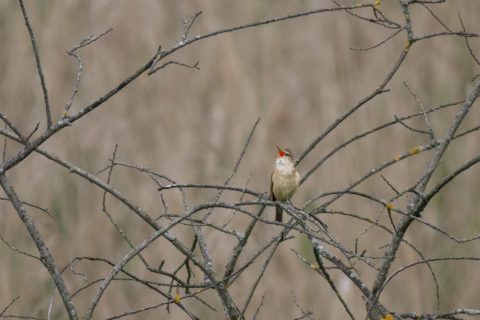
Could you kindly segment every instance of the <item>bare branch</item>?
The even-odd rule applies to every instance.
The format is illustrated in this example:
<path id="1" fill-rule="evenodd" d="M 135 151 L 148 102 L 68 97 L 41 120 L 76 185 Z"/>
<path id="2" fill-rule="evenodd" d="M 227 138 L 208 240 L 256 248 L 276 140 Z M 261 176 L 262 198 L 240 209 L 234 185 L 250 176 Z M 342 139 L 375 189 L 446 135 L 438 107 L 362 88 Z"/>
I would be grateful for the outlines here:
<path id="1" fill-rule="evenodd" d="M 181 37 L 181 41 L 183 41 L 183 42 L 187 40 L 188 32 L 189 34 L 190 29 L 195 21 L 202 13 L 202 11 L 200 11 L 198 12 L 188 20 L 184 19 L 183 20 L 184 27 L 184 31 Z"/>
<path id="2" fill-rule="evenodd" d="M 372 293 L 369 297 L 369 305 L 371 306 L 377 303 L 379 291 L 386 279 L 388 272 L 395 257 L 400 243 L 407 229 L 414 219 L 410 216 L 419 216 L 428 202 L 416 195 L 411 198 L 409 205 L 409 216 L 404 217 L 397 227 L 398 233 L 394 236 L 388 249 L 385 255 L 385 259 L 378 274 L 372 289 Z M 415 189 L 419 194 L 423 193 L 431 177 L 438 166 L 440 161 L 456 131 L 468 113 L 480 93 L 480 81 L 478 81 L 470 93 L 464 104 L 455 117 L 440 143 L 436 148 L 436 151 L 429 163 L 423 175 L 418 182 Z"/>
<path id="3" fill-rule="evenodd" d="M 399 123 L 404 127 L 411 131 L 423 134 L 427 134 L 431 137 L 432 137 L 432 133 L 431 131 L 427 131 L 419 129 L 416 129 L 411 127 L 405 123 L 395 115 L 394 116 L 395 120 Z"/>
<path id="4" fill-rule="evenodd" d="M 389 73 L 377 88 L 365 97 L 363 98 L 332 123 L 323 133 L 313 140 L 310 144 L 295 161 L 295 165 L 298 165 L 309 152 L 315 148 L 318 143 L 322 140 L 341 123 L 354 112 L 364 105 L 369 101 L 378 95 L 387 91 L 385 88 L 399 68 L 405 59 L 409 50 L 407 50 L 411 45 L 411 41 L 407 49 L 402 49 L 402 52 L 400 56 Z M 314 172 L 318 169 L 318 166 L 314 166 L 304 175 L 300 182 L 300 185 Z"/>
<path id="5" fill-rule="evenodd" d="M 400 318 L 401 319 L 419 319 L 419 315 L 421 319 L 435 320 L 438 319 L 460 319 L 456 317 L 453 316 L 458 315 L 480 316 L 480 309 L 473 309 L 459 308 L 447 313 L 429 314 L 421 313 L 423 314 L 418 314 L 414 312 L 407 314 L 397 314 L 396 316 Z"/>
<path id="6" fill-rule="evenodd" d="M 361 51 L 367 51 L 372 49 L 377 48 L 386 43 L 393 38 L 398 34 L 403 31 L 403 29 L 399 29 L 385 39 L 381 41 L 376 44 L 369 47 L 363 48 L 355 48 L 351 47 L 350 49 L 352 50 Z"/>
<path id="7" fill-rule="evenodd" d="M 19 296 L 17 296 L 9 302 L 9 304 L 4 307 L 0 312 L 0 316 L 3 316 L 9 307 L 13 305 L 19 298 Z"/>
<path id="8" fill-rule="evenodd" d="M 362 121 L 356 111 L 377 106 L 381 94 L 388 92 L 390 83 L 397 83 L 400 67 L 409 66 L 408 53 L 417 42 L 436 37 L 463 37 L 467 46 L 462 54 L 471 56 L 480 65 L 469 44 L 480 34 L 468 32 L 459 14 L 461 30 L 453 31 L 446 25 L 452 22 L 435 14 L 432 5 L 446 2 L 442 0 L 401 0 L 394 6 L 380 0 L 369 4 L 341 5 L 339 0 L 332 0 L 334 8 L 320 8 L 234 26 L 192 36 L 191 31 L 201 12 L 183 20 L 177 42 L 168 47 L 160 47 L 127 77 L 73 113 L 71 107 L 78 91 L 84 66 L 78 50 L 100 39 L 110 31 L 85 39 L 67 52 L 77 60 L 77 67 L 69 98 L 58 121 L 52 125 L 48 94 L 37 47 L 23 1 L 19 0 L 26 26 L 30 35 L 46 106 L 47 129 L 38 135 L 39 120 L 36 127 L 24 133 L 17 129 L 22 127 L 0 114 L 5 126 L 0 131 L 4 137 L 3 162 L 0 166 L 0 182 L 9 198 L 0 198 L 11 202 L 40 252 L 39 256 L 18 249 L 0 235 L 0 239 L 11 251 L 41 261 L 55 284 L 44 290 L 44 308 L 48 320 L 57 312 L 56 289 L 71 320 L 78 318 L 72 299 L 88 306 L 83 312 L 86 319 L 93 319 L 109 298 L 105 293 L 115 295 L 114 282 L 145 291 L 150 300 L 139 299 L 126 310 L 115 310 L 103 318 L 145 317 L 147 311 L 160 314 L 175 308 L 187 318 L 196 320 L 205 314 L 197 305 L 211 312 L 223 312 L 226 319 L 244 319 L 249 312 L 256 319 L 262 309 L 267 292 L 257 295 L 261 280 L 271 279 L 266 272 L 276 260 L 281 244 L 295 238 L 295 245 L 311 247 L 312 258 L 305 258 L 292 248 L 297 257 L 314 272 L 329 283 L 328 288 L 321 285 L 322 279 L 311 277 L 321 290 L 331 290 L 330 299 L 340 302 L 350 319 L 359 318 L 357 307 L 342 290 L 344 281 L 356 287 L 363 298 L 368 319 L 458 319 L 463 315 L 480 315 L 479 310 L 462 308 L 440 314 L 440 279 L 433 269 L 434 263 L 480 261 L 479 257 L 426 258 L 431 254 L 418 245 L 416 237 L 406 235 L 411 225 L 424 229 L 440 239 L 454 245 L 479 243 L 480 234 L 470 234 L 451 225 L 444 227 L 421 215 L 431 205 L 431 200 L 458 176 L 480 162 L 480 156 L 465 158 L 456 152 L 457 167 L 439 176 L 438 169 L 450 144 L 472 143 L 480 126 L 475 123 L 462 131 L 458 130 L 480 93 L 478 77 L 466 101 L 438 105 L 428 109 L 418 97 L 426 97 L 424 92 L 415 93 L 404 81 L 405 86 L 419 108 L 418 112 L 397 116 L 398 101 L 407 101 L 397 95 L 397 85 L 391 88 L 392 101 L 375 116 L 384 117 L 381 125 L 364 129 L 343 140 L 341 125 Z M 381 75 L 378 70 L 369 71 L 365 78 L 378 77 L 377 83 L 346 106 L 329 106 L 336 115 L 329 124 L 313 135 L 294 165 L 315 153 L 319 158 L 312 159 L 300 184 L 311 178 L 326 161 L 345 157 L 342 151 L 368 139 L 381 142 L 382 154 L 369 156 L 376 164 L 357 161 L 363 173 L 355 174 L 357 166 L 332 184 L 327 180 L 335 176 L 333 172 L 301 190 L 302 206 L 270 201 L 267 192 L 251 189 L 249 185 L 259 186 L 257 177 L 241 177 L 239 185 L 230 186 L 242 163 L 258 126 L 260 118 L 253 125 L 231 170 L 221 184 L 206 183 L 177 183 L 172 172 L 162 168 L 162 172 L 118 159 L 117 144 L 106 166 L 95 175 L 41 147 L 51 137 L 105 103 L 144 73 L 150 75 L 170 64 L 199 70 L 199 62 L 188 64 L 169 56 L 196 42 L 217 36 L 321 13 L 343 15 L 349 20 L 381 30 L 376 40 L 366 37 L 368 30 L 351 34 L 374 44 L 367 48 L 350 48 L 360 51 L 382 48 L 400 33 L 405 34 L 405 40 L 397 49 L 397 55 L 386 59 L 390 64 Z M 103 195 L 101 204 L 107 226 L 111 225 L 127 244 L 127 252 L 113 261 L 100 257 L 70 257 L 62 269 L 58 269 L 27 209 L 29 205 L 49 214 L 48 210 L 19 200 L 6 176 L 7 171 L 24 161 L 33 151 L 95 186 Z M 437 302 L 435 313 L 400 312 L 387 309 L 382 303 L 393 278 L 415 266 L 427 267 L 429 287 L 420 289 Z M 383 159 L 388 144 L 397 141 L 388 136 L 395 125 L 408 135 L 410 147 Z M 115 177 L 126 173 L 147 181 L 140 190 L 142 202 L 135 203 L 128 193 L 121 194 L 115 183 L 137 197 L 135 190 L 113 176 L 115 169 Z M 313 313 L 293 293 L 288 302 L 299 320 L 313 318 Z M 278 222 L 263 215 L 266 207 L 280 206 L 288 215 L 289 222 Z M 429 19 L 441 32 L 420 34 L 424 28 L 416 22 L 420 16 Z M 70 295 L 64 281 L 68 277 L 81 284 Z M 400 245 L 418 261 L 407 263 L 399 253 Z M 447 121 L 448 130 L 440 134 L 434 133 L 430 123 L 442 125 Z M 7 140 L 15 141 L 13 157 L 7 158 Z M 356 224 L 346 236 L 342 230 L 343 222 Z M 413 124 L 409 119 L 424 117 L 425 128 Z M 5 314 L 17 297 L 0 313 L 2 317 L 23 317 Z M 408 166 L 415 166 L 406 179 L 402 170 Z M 455 107 L 456 117 L 448 122 L 448 115 Z M 212 199 L 202 198 L 202 194 L 211 194 L 212 188 L 215 195 Z M 377 144 L 373 150 L 362 149 L 366 154 L 379 151 Z M 335 140 L 332 147 L 320 148 L 322 142 L 329 144 Z M 408 67 L 402 75 L 415 76 Z M 134 216 L 135 227 L 126 226 Z M 155 199 L 144 193 L 148 187 Z M 427 189 L 433 176 L 438 180 Z M 120 211 L 114 211 L 114 204 L 120 204 Z M 296 132 L 288 138 L 300 139 Z M 411 175 L 423 166 L 417 177 Z M 424 134 L 431 140 L 423 144 Z M 222 241 L 220 254 L 217 241 Z M 294 271 L 288 275 L 302 276 Z M 333 224 L 328 228 L 323 221 Z M 369 53 L 355 52 L 358 56 Z"/>
<path id="9" fill-rule="evenodd" d="M 3 237 L 1 233 L 0 234 L 0 240 L 12 250 L 20 254 L 24 255 L 28 257 L 33 258 L 36 260 L 41 261 L 40 257 L 38 257 L 32 254 L 19 249 L 12 245 L 6 240 Z"/>
<path id="10" fill-rule="evenodd" d="M 358 14 L 349 9 L 345 11 L 354 17 L 367 22 L 376 24 L 389 29 L 403 29 L 400 24 L 390 19 L 387 19 L 379 9 L 378 7 L 381 1 L 376 1 L 371 7 L 373 14 L 374 18 L 369 17 Z M 343 7 L 336 0 L 330 0 L 339 7 Z M 378 15 L 382 16 L 379 19 Z M 360 7 L 362 6 L 357 6 Z"/>
<path id="11" fill-rule="evenodd" d="M 158 191 L 160 191 L 177 188 L 191 188 L 208 189 L 227 190 L 232 191 L 236 191 L 241 193 L 245 193 L 256 197 L 262 197 L 262 193 L 257 192 L 244 188 L 225 185 L 221 185 L 199 184 L 170 184 L 168 185 L 161 185 L 158 189 Z M 121 163 L 117 162 L 116 164 L 124 165 L 126 165 Z"/>
<path id="12" fill-rule="evenodd" d="M 404 86 L 408 89 L 413 98 L 414 98 L 421 109 L 425 119 L 426 124 L 429 130 L 429 131 L 426 132 L 430 135 L 430 139 L 433 140 L 435 139 L 434 133 L 431 127 L 428 119 L 427 114 L 424 107 L 422 103 L 417 97 L 415 93 L 413 91 L 407 84 L 406 82 L 403 82 Z M 425 131 L 419 130 L 418 131 L 418 132 L 425 133 Z"/>
<path id="13" fill-rule="evenodd" d="M 476 33 L 471 33 L 460 31 L 454 31 L 452 32 L 442 32 L 427 34 L 415 37 L 414 40 L 416 42 L 423 40 L 437 37 L 448 36 L 458 36 L 470 38 L 476 38 L 480 37 L 480 34 Z"/>
<path id="14" fill-rule="evenodd" d="M 52 315 L 52 310 L 54 301 L 55 291 L 55 287 L 53 287 L 52 290 L 51 297 L 48 309 L 47 315 L 47 319 L 50 320 Z"/>
<path id="15" fill-rule="evenodd" d="M 260 303 L 253 317 L 253 320 L 256 320 L 257 317 L 262 307 L 263 307 L 264 299 L 267 293 L 265 292 L 262 296 L 262 298 Z"/>
<path id="16" fill-rule="evenodd" d="M 0 113 L 0 119 L 2 119 L 7 126 L 17 135 L 22 142 L 25 142 L 26 140 L 20 132 L 8 119 L 5 114 Z"/>
<path id="17" fill-rule="evenodd" d="M 91 35 L 87 38 L 83 40 L 77 45 L 67 51 L 67 55 L 68 54 L 76 58 L 78 62 L 78 66 L 77 73 L 72 90 L 71 94 L 67 102 L 62 115 L 61 119 L 65 119 L 70 108 L 73 102 L 74 97 L 78 90 L 83 69 L 83 63 L 80 55 L 76 53 L 77 50 L 90 44 L 96 41 L 114 29 L 111 28 L 106 31 L 96 36 Z"/>
<path id="18" fill-rule="evenodd" d="M 165 236 L 168 238 L 174 239 L 175 238 L 169 231 L 172 227 L 191 216 L 191 215 L 197 211 L 192 210 L 187 212 L 169 224 L 161 228 L 151 235 L 138 245 L 126 255 L 114 266 L 112 270 L 105 279 L 97 291 L 91 302 L 85 315 L 85 319 L 91 319 L 94 311 L 101 297 L 108 286 L 113 279 L 123 268 L 130 260 L 136 256 L 143 250 L 153 242 L 161 236 Z M 189 258 L 198 266 L 202 267 L 203 265 L 196 257 L 192 256 Z M 202 270 L 206 273 L 208 273 L 207 269 Z"/>
<path id="19" fill-rule="evenodd" d="M 38 130 L 39 126 L 40 123 L 38 121 L 35 127 L 32 131 L 25 139 L 26 142 L 28 142 L 32 135 Z"/>
<path id="20" fill-rule="evenodd" d="M 32 220 L 7 179 L 4 173 L 0 173 L 0 183 L 1 185 L 28 231 L 38 250 L 41 256 L 41 261 L 48 271 L 62 298 L 65 307 L 71 320 L 77 319 L 77 314 L 69 293 L 54 261 L 46 245 Z"/>
<path id="21" fill-rule="evenodd" d="M 242 316 L 244 316 L 247 309 L 249 305 L 255 291 L 260 281 L 264 274 L 266 269 L 270 263 L 270 262 L 273 257 L 273 255 L 278 247 L 282 240 L 282 237 L 277 237 L 273 239 L 272 239 L 271 243 L 273 244 L 272 249 L 271 249 L 269 254 L 266 258 L 263 264 L 260 272 L 256 279 L 252 285 L 243 308 L 241 312 Z"/>
<path id="22" fill-rule="evenodd" d="M 480 162 L 480 156 L 477 156 L 458 168 L 453 172 L 449 175 L 441 180 L 438 184 L 433 187 L 432 189 L 425 197 L 427 201 L 433 197 L 435 195 L 448 183 L 461 173 L 468 169 L 474 165 Z"/>
<path id="23" fill-rule="evenodd" d="M 198 36 L 186 41 L 178 43 L 169 49 L 164 51 L 159 46 L 158 53 L 146 63 L 136 71 L 107 93 L 89 105 L 85 107 L 76 113 L 68 117 L 68 121 L 59 121 L 56 125 L 50 126 L 48 130 L 40 137 L 27 146 L 16 155 L 4 162 L 2 166 L 5 171 L 15 166 L 24 159 L 39 146 L 57 132 L 63 128 L 70 125 L 104 103 L 143 73 L 150 68 L 154 62 L 160 60 L 182 48 L 198 41 L 225 33 L 237 31 L 268 24 L 321 13 L 338 11 L 368 7 L 373 7 L 372 3 L 352 6 L 344 6 L 333 8 L 325 8 L 307 11 L 271 19 L 251 23 L 220 30 Z M 357 108 L 378 94 L 385 91 L 383 90 L 377 90 L 361 104 Z M 390 80 L 394 72 L 385 79 L 383 86 Z M 399 65 L 403 58 L 396 63 Z M 350 114 L 356 109 L 352 108 Z M 392 71 L 396 70 L 395 66 Z M 307 152 L 302 156 L 305 156 Z M 406 54 L 407 50 L 404 53 Z"/>
<path id="24" fill-rule="evenodd" d="M 465 34 L 464 38 L 469 52 L 472 57 L 476 63 L 476 64 L 480 66 L 480 62 L 478 58 L 477 58 L 473 52 L 473 51 L 470 46 L 468 39 L 468 38 Z M 462 27 L 462 29 L 464 33 L 466 32 L 464 24 L 462 19 L 460 13 L 458 13 L 458 17 Z"/>
<path id="25" fill-rule="evenodd" d="M 419 2 L 432 16 L 436 20 L 449 32 L 452 32 L 440 18 L 436 15 L 435 14 L 426 4 L 426 2 Z"/>
<path id="26" fill-rule="evenodd" d="M 398 195 L 401 193 L 399 192 L 398 192 L 396 188 L 383 176 L 385 175 L 381 175 L 382 180 L 385 181 L 386 184 Z"/>
<path id="27" fill-rule="evenodd" d="M 169 65 L 173 64 L 181 66 L 198 70 L 200 70 L 199 66 L 198 68 L 199 62 L 198 60 L 194 65 L 190 65 L 183 63 L 175 61 L 169 61 L 155 68 L 153 68 L 155 65 L 153 62 L 148 72 L 148 75 L 151 75 L 159 70 L 163 69 L 164 68 Z"/>
<path id="28" fill-rule="evenodd" d="M 387 278 L 382 286 L 379 291 L 380 293 L 392 279 L 405 270 L 418 265 L 434 262 L 456 261 L 480 261 L 480 257 L 444 257 L 442 258 L 435 258 L 423 259 L 419 261 L 414 262 L 404 266 L 395 271 Z"/>
<path id="29" fill-rule="evenodd" d="M 41 65 L 37 46 L 33 32 L 23 3 L 23 0 L 19 0 L 19 2 L 27 29 L 31 40 L 32 46 L 36 61 L 37 71 L 39 75 L 40 80 L 44 98 L 46 114 L 47 124 L 47 128 L 50 128 L 52 125 L 49 100 L 48 93 Z"/>
<path id="30" fill-rule="evenodd" d="M 308 319 L 312 320 L 314 319 L 309 316 L 313 314 L 313 312 L 309 311 L 304 311 L 303 308 L 302 309 L 297 301 L 297 299 L 295 294 L 292 290 L 292 293 L 291 293 L 294 300 L 294 302 L 296 306 L 300 311 L 302 314 L 302 316 L 298 318 L 294 318 L 297 320 L 297 319 L 299 320 L 304 318 L 308 318 Z"/>

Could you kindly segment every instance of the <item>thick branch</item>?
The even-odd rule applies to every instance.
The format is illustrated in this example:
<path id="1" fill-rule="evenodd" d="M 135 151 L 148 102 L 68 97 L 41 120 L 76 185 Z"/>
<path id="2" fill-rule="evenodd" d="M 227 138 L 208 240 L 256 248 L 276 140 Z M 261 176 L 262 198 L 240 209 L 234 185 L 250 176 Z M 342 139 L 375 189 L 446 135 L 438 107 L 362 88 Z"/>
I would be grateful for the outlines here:
<path id="1" fill-rule="evenodd" d="M 11 202 L 28 231 L 36 246 L 41 256 L 41 260 L 44 265 L 50 274 L 61 296 L 70 319 L 77 319 L 76 311 L 68 291 L 57 267 L 47 247 L 35 225 L 32 219 L 31 219 L 22 203 L 14 191 L 13 188 L 3 172 L 0 176 L 0 183 Z"/>

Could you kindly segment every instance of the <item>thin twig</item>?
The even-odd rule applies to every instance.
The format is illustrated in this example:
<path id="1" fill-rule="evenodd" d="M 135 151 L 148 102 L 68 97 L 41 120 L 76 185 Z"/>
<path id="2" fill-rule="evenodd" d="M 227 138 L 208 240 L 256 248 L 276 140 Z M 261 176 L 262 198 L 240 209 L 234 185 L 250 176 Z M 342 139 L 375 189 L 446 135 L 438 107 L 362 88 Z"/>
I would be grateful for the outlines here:
<path id="1" fill-rule="evenodd" d="M 0 312 L 0 317 L 4 315 L 8 308 L 14 304 L 15 302 L 16 301 L 21 297 L 17 296 L 11 300 Z"/>
<path id="2" fill-rule="evenodd" d="M 395 115 L 394 114 L 395 121 L 399 123 L 404 127 L 411 131 L 423 134 L 429 134 L 427 135 L 432 136 L 432 132 L 419 129 L 414 128 L 408 125 L 400 119 Z"/>
<path id="3" fill-rule="evenodd" d="M 452 32 L 452 30 L 448 28 L 444 22 L 427 6 L 425 2 L 419 2 L 434 18 L 436 20 L 449 32 Z"/>
<path id="4" fill-rule="evenodd" d="M 238 187 L 225 185 L 203 184 L 171 184 L 167 185 L 162 185 L 156 190 L 160 191 L 178 188 L 188 188 L 209 189 L 226 190 L 231 191 L 235 191 L 244 194 L 248 194 L 258 198 L 262 197 L 262 193 L 253 191 L 254 190 L 247 189 L 243 187 Z M 116 162 L 117 165 L 127 165 L 124 163 Z"/>
<path id="5" fill-rule="evenodd" d="M 378 9 L 375 4 L 370 7 L 373 11 L 375 18 L 366 17 L 356 13 L 352 10 L 351 9 L 345 10 L 347 13 L 354 17 L 367 22 L 377 24 L 385 28 L 392 29 L 402 29 L 402 25 L 398 23 L 386 18 Z M 337 2 L 337 1 L 333 0 L 331 1 L 339 7 L 344 7 Z M 381 14 L 382 18 L 378 18 L 377 14 Z M 361 9 L 361 6 L 357 7 Z"/>
<path id="6" fill-rule="evenodd" d="M 7 126 L 17 135 L 22 142 L 25 142 L 26 140 L 21 133 L 9 120 L 4 114 L 0 113 L 0 119 L 2 119 Z"/>
<path id="7" fill-rule="evenodd" d="M 28 143 L 29 140 L 36 131 L 38 130 L 40 122 L 37 122 L 36 126 L 35 127 L 31 132 L 25 139 L 25 141 L 27 141 Z"/>
<path id="8" fill-rule="evenodd" d="M 311 311 L 306 311 L 301 307 L 297 301 L 297 298 L 294 292 L 292 290 L 291 294 L 293 298 L 294 303 L 298 309 L 299 309 L 303 316 L 295 318 L 294 320 L 298 320 L 302 319 L 307 318 L 311 320 L 313 320 L 314 319 L 309 316 L 313 315 L 313 312 Z"/>
<path id="9" fill-rule="evenodd" d="M 405 81 L 403 83 L 405 87 L 409 90 L 410 93 L 416 101 L 419 106 L 421 109 L 425 119 L 426 124 L 429 130 L 428 132 L 430 135 L 430 139 L 433 140 L 435 139 L 434 133 L 430 125 L 427 114 L 424 107 L 422 102 L 418 99 L 416 95 L 413 91 L 408 85 Z M 425 133 L 420 130 L 418 131 L 423 133 Z"/>
<path id="10" fill-rule="evenodd" d="M 187 39 L 188 34 L 192 26 L 195 21 L 202 13 L 202 11 L 200 11 L 198 12 L 188 20 L 184 19 L 183 20 L 184 27 L 184 31 L 181 37 L 181 41 L 186 41 Z"/>
<path id="11" fill-rule="evenodd" d="M 260 116 L 255 122 L 249 134 L 240 154 L 237 160 L 231 173 L 227 178 L 223 184 L 223 187 L 226 187 L 237 172 L 241 162 L 244 156 L 252 138 L 254 134 L 256 128 L 260 120 Z M 215 202 L 219 200 L 224 190 L 222 187 L 218 192 L 215 198 Z M 210 210 L 205 216 L 204 220 L 208 220 L 207 219 L 212 212 L 212 210 Z M 244 191 L 241 193 L 245 193 Z"/>
<path id="12" fill-rule="evenodd" d="M 255 313 L 252 319 L 252 320 L 256 320 L 257 317 L 263 305 L 265 297 L 267 293 L 266 291 L 262 296 L 261 301 L 258 307 L 257 308 Z"/>
<path id="13" fill-rule="evenodd" d="M 22 255 L 32 258 L 36 260 L 41 261 L 41 258 L 34 255 L 30 253 L 24 251 L 17 248 L 11 244 L 5 239 L 3 237 L 1 233 L 0 234 L 0 240 L 12 250 Z"/>
<path id="14" fill-rule="evenodd" d="M 30 207 L 37 209 L 43 213 L 47 214 L 48 216 L 54 220 L 56 220 L 54 216 L 50 213 L 48 209 L 43 208 L 37 205 L 24 201 L 22 201 L 23 204 Z M 0 197 L 0 200 L 9 200 L 9 198 Z"/>
<path id="15" fill-rule="evenodd" d="M 470 54 L 476 63 L 476 64 L 480 66 L 480 62 L 478 58 L 477 58 L 473 52 L 473 51 L 470 46 L 467 36 L 464 36 L 465 41 L 467 46 L 467 48 Z M 460 13 L 458 13 L 458 17 L 462 27 L 462 29 L 464 33 L 466 32 L 464 24 L 462 19 Z"/>
<path id="16" fill-rule="evenodd" d="M 160 70 L 168 66 L 169 65 L 173 64 L 181 66 L 198 70 L 200 70 L 199 66 L 198 68 L 199 62 L 198 60 L 195 64 L 191 65 L 176 61 L 169 61 L 155 68 L 151 68 L 153 69 L 149 70 L 148 75 L 151 75 Z M 153 64 L 152 65 L 153 67 Z"/>
<path id="17" fill-rule="evenodd" d="M 54 300 L 55 294 L 55 287 L 52 287 L 52 291 L 49 305 L 47 315 L 47 319 L 50 320 L 51 320 L 53 307 Z"/>
<path id="18" fill-rule="evenodd" d="M 433 262 L 454 261 L 475 261 L 479 262 L 480 261 L 480 257 L 442 257 L 438 258 L 435 258 L 423 259 L 419 261 L 414 262 L 401 267 L 393 272 L 392 273 L 385 281 L 379 291 L 380 293 L 392 279 L 405 270 L 418 265 L 425 264 Z"/>
<path id="19" fill-rule="evenodd" d="M 398 195 L 400 194 L 396 188 L 383 176 L 385 175 L 380 175 L 383 181 Z"/>
<path id="20" fill-rule="evenodd" d="M 442 32 L 427 34 L 419 36 L 416 36 L 413 40 L 416 42 L 427 39 L 444 36 L 454 36 L 478 38 L 480 35 L 479 33 L 472 33 L 460 31 L 455 31 L 453 32 Z"/>
<path id="21" fill-rule="evenodd" d="M 385 39 L 381 41 L 376 44 L 369 47 L 363 48 L 356 48 L 352 47 L 350 48 L 351 50 L 360 51 L 366 51 L 379 47 L 387 42 L 393 38 L 398 34 L 404 30 L 402 29 L 398 29 L 400 30 L 396 30 L 393 34 L 389 36 Z"/>
<path id="22" fill-rule="evenodd" d="M 461 173 L 480 162 L 480 156 L 477 156 L 466 163 L 464 164 L 449 175 L 444 178 L 435 185 L 432 189 L 425 197 L 426 201 L 430 199 L 435 195 L 448 183 Z"/>
<path id="23" fill-rule="evenodd" d="M 40 59 L 36 42 L 33 31 L 30 24 L 23 2 L 23 0 L 19 0 L 19 2 L 27 29 L 31 40 L 32 46 L 36 61 L 37 71 L 39 75 L 42 89 L 44 98 L 46 114 L 47 124 L 47 128 L 50 128 L 52 125 L 49 100 L 48 93 L 40 61 Z"/>
<path id="24" fill-rule="evenodd" d="M 74 97 L 78 90 L 83 69 L 83 63 L 80 55 L 76 53 L 77 50 L 90 44 L 96 41 L 114 29 L 111 28 L 96 36 L 92 36 L 92 35 L 87 38 L 83 40 L 77 45 L 67 51 L 67 53 L 77 59 L 78 64 L 76 78 L 73 85 L 71 94 L 67 102 L 62 115 L 62 119 L 65 119 L 70 108 L 73 102 Z"/>

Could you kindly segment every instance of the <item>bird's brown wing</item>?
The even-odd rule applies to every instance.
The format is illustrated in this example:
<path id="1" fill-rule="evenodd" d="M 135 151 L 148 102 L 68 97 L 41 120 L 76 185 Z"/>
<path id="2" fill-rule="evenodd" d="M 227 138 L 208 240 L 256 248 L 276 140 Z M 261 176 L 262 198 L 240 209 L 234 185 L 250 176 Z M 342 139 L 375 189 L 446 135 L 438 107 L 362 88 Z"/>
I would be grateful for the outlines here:
<path id="1" fill-rule="evenodd" d="M 276 206 L 276 211 L 275 220 L 278 222 L 282 222 L 283 210 L 280 206 Z M 272 201 L 276 201 L 277 200 L 274 194 L 273 189 L 273 173 L 272 171 L 271 178 L 271 182 L 270 186 L 271 196 Z"/>
<path id="2" fill-rule="evenodd" d="M 273 190 L 273 173 L 274 173 L 272 170 L 271 177 L 271 182 L 270 187 L 271 197 L 272 201 L 276 201 L 276 200 Z"/>

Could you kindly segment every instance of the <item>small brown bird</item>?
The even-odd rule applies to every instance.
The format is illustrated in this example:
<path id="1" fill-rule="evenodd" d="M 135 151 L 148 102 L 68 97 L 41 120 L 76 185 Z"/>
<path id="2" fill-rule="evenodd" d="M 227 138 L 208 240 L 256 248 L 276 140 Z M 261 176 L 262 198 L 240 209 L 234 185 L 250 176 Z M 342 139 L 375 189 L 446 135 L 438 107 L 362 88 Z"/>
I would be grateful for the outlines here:
<path id="1" fill-rule="evenodd" d="M 271 193 L 273 201 L 279 200 L 277 201 L 285 202 L 291 198 L 297 190 L 299 185 L 300 177 L 294 166 L 294 158 L 291 151 L 287 148 L 283 150 L 277 146 L 278 154 L 275 164 L 275 168 L 271 177 Z M 277 205 L 275 220 L 282 223 L 282 208 Z"/>

